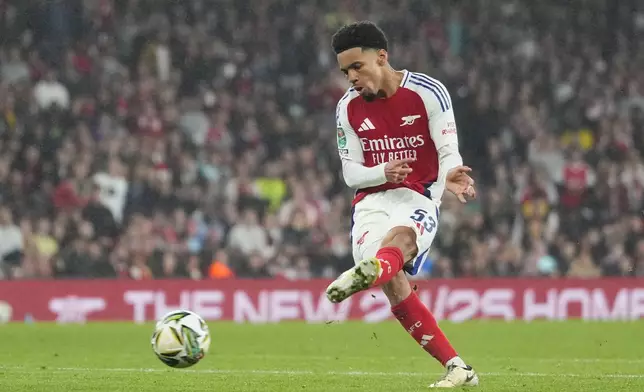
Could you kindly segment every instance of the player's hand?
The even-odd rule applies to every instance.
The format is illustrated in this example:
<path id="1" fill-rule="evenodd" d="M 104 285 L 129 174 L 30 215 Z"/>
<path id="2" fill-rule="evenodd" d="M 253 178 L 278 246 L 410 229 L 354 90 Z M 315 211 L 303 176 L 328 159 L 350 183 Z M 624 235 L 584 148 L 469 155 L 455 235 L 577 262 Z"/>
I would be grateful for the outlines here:
<path id="1" fill-rule="evenodd" d="M 456 195 L 461 203 L 466 203 L 468 199 L 472 199 L 476 198 L 476 191 L 474 187 L 474 180 L 467 174 L 473 170 L 469 167 L 465 166 L 458 166 L 458 167 L 451 169 L 446 176 L 446 188 L 455 195 Z"/>
<path id="2" fill-rule="evenodd" d="M 408 165 L 416 160 L 408 158 L 407 159 L 395 160 L 389 161 L 385 166 L 385 173 L 387 181 L 394 184 L 401 183 L 405 180 L 408 175 L 413 171 Z"/>

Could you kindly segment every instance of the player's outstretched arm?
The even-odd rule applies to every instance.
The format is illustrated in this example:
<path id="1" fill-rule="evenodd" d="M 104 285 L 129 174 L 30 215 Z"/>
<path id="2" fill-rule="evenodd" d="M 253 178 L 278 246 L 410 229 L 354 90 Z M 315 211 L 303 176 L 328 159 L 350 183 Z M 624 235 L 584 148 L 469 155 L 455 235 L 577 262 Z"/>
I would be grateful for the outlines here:
<path id="1" fill-rule="evenodd" d="M 476 197 L 476 192 L 474 186 L 474 180 L 468 175 L 473 170 L 469 167 L 465 166 L 458 166 L 453 168 L 447 173 L 446 180 L 446 189 L 455 194 L 461 203 L 466 203 L 468 198 L 472 199 Z"/>
<path id="2" fill-rule="evenodd" d="M 463 165 L 463 160 L 460 154 L 456 123 L 450 95 L 445 86 L 437 80 L 422 75 L 421 79 L 425 88 L 419 90 L 426 107 L 429 117 L 431 137 L 437 149 L 439 164 L 438 177 L 433 191 L 431 187 L 432 194 L 443 194 L 442 187 L 456 195 L 461 202 L 466 202 L 466 197 L 475 197 L 474 181 L 468 174 L 472 169 Z"/>

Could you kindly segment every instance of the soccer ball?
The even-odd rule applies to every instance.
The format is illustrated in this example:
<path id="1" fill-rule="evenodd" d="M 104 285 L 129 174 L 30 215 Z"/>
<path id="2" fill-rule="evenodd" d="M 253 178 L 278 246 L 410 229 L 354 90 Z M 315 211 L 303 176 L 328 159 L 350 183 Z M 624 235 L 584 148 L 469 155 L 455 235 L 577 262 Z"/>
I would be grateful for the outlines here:
<path id="1" fill-rule="evenodd" d="M 171 367 L 180 368 L 186 368 L 194 365 L 202 359 L 209 350 L 210 342 L 210 333 L 208 327 L 205 322 L 200 316 L 193 312 L 184 310 L 177 310 L 164 315 L 157 323 L 151 341 L 153 351 L 162 362 Z"/>

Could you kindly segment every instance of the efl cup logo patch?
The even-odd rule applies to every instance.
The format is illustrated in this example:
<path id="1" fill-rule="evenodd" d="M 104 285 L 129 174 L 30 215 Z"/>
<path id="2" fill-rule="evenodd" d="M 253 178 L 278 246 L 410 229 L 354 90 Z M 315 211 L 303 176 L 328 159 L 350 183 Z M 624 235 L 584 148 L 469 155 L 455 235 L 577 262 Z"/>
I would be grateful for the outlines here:
<path id="1" fill-rule="evenodd" d="M 337 141 L 338 147 L 342 149 L 346 147 L 347 142 L 346 137 L 346 135 L 343 129 L 339 128 L 337 128 Z"/>

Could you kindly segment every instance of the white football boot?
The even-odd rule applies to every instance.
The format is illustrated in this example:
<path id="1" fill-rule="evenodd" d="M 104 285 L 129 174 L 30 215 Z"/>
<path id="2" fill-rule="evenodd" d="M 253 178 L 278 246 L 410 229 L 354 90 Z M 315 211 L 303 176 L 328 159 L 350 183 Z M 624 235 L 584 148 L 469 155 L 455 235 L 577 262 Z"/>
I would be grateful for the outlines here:
<path id="1" fill-rule="evenodd" d="M 352 268 L 344 272 L 334 281 L 327 287 L 326 292 L 327 298 L 334 303 L 339 303 L 357 292 L 364 290 L 372 286 L 381 273 L 381 263 L 376 257 L 367 259 L 361 261 Z"/>
<path id="2" fill-rule="evenodd" d="M 430 385 L 430 388 L 443 388 L 466 387 L 472 387 L 480 385 L 478 376 L 471 366 L 464 367 L 452 364 L 448 366 L 446 374 L 438 381 Z"/>

